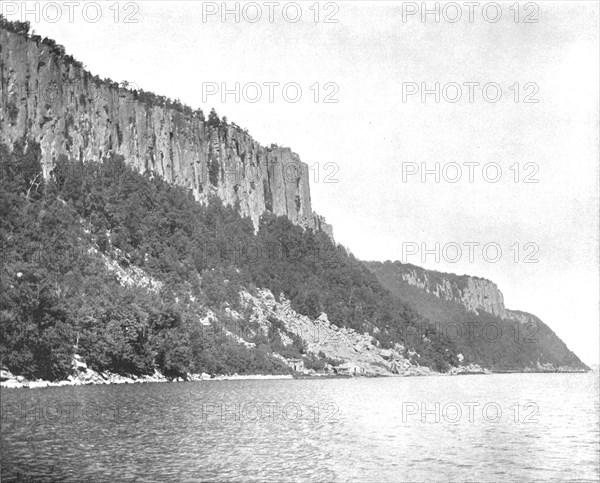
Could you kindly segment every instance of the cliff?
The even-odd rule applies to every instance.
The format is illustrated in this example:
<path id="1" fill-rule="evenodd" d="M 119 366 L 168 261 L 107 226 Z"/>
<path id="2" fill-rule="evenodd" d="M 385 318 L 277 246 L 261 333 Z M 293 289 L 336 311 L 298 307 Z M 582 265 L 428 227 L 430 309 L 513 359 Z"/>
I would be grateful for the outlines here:
<path id="1" fill-rule="evenodd" d="M 62 155 L 81 161 L 99 160 L 113 153 L 119 155 L 141 172 L 148 170 L 170 182 L 190 189 L 198 201 L 205 202 L 210 195 L 216 195 L 227 204 L 239 204 L 240 213 L 251 218 L 256 228 L 264 211 L 289 218 L 294 224 L 323 231 L 331 235 L 331 227 L 312 211 L 308 167 L 290 148 L 265 148 L 234 124 L 212 119 L 207 121 L 203 113 L 151 93 L 129 90 L 107 79 L 101 80 L 90 73 L 52 41 L 24 35 L 0 27 L 0 142 L 11 146 L 24 136 L 41 144 L 44 175 L 48 176 L 55 161 Z"/>
<path id="2" fill-rule="evenodd" d="M 412 305 L 422 315 L 439 327 L 444 337 L 457 344 L 458 349 L 472 361 L 479 363 L 496 372 L 540 371 L 544 372 L 581 371 L 589 369 L 564 343 L 550 328 L 534 315 L 521 311 L 506 309 L 503 296 L 496 284 L 483 278 L 433 271 L 409 264 L 397 262 L 364 262 L 381 283 L 396 296 Z"/>
<path id="3" fill-rule="evenodd" d="M 480 278 L 440 273 L 401 263 L 367 264 L 375 276 L 346 250 L 309 228 L 331 235 L 331 228 L 312 210 L 307 166 L 289 148 L 262 147 L 238 126 L 186 106 L 166 98 L 94 77 L 51 40 L 28 35 L 28 24 L 8 24 L 0 17 L 0 152 L 7 237 L 4 241 L 3 293 L 9 294 L 0 304 L 12 318 L 6 322 L 17 335 L 27 321 L 59 323 L 66 335 L 57 342 L 52 326 L 39 326 L 40 338 L 29 338 L 33 351 L 17 336 L 2 347 L 9 369 L 38 377 L 60 378 L 71 373 L 73 344 L 96 369 L 147 375 L 159 369 L 178 376 L 200 368 L 216 373 L 239 371 L 289 372 L 287 363 L 276 356 L 301 359 L 318 369 L 342 360 L 348 365 L 340 370 L 365 374 L 404 373 L 412 367 L 427 367 L 436 371 L 486 369 L 499 370 L 586 370 L 585 366 L 545 324 L 530 314 L 506 310 L 502 294 L 494 283 Z M 218 314 L 215 327 L 229 330 L 228 325 L 261 325 L 266 333 L 252 330 L 251 341 L 238 338 L 217 339 L 213 332 L 198 338 L 195 316 L 208 310 Z M 240 307 L 240 296 L 250 286 L 276 295 L 278 304 L 284 296 L 289 306 L 271 304 L 271 296 L 259 302 L 270 326 L 250 317 L 250 306 Z M 234 233 L 241 247 L 281 245 L 281 255 L 252 258 L 241 248 L 238 253 L 225 248 Z M 347 344 L 338 349 L 295 330 L 293 320 L 305 329 L 318 327 L 335 339 L 338 331 Z M 156 283 L 145 293 L 122 284 L 127 266 L 140 280 L 152 276 Z M 41 316 L 38 308 L 22 303 L 27 294 L 46 290 L 48 316 Z M 253 233 L 238 215 L 249 216 L 256 229 L 264 212 L 289 218 L 267 218 L 260 231 Z M 48 177 L 57 166 L 54 189 L 38 189 L 39 172 Z M 28 360 L 21 354 L 43 354 L 35 344 L 46 346 L 56 364 L 48 365 L 42 357 Z M 237 210 L 205 202 L 214 195 Z M 114 154 L 120 157 L 96 166 L 88 164 Z M 323 245 L 335 258 L 315 257 Z M 102 255 L 114 258 L 108 268 L 101 260 Z M 206 249 L 212 242 L 219 242 L 215 252 Z M 78 327 L 85 311 L 86 327 Z M 157 174 L 153 180 L 139 172 Z M 244 309 L 232 316 L 231 307 Z M 172 183 L 186 189 L 173 191 Z M 231 230 L 217 230 L 226 223 Z"/>
<path id="4" fill-rule="evenodd" d="M 504 304 L 503 294 L 495 283 L 489 280 L 478 277 L 463 275 L 458 275 L 433 271 L 409 264 L 398 264 L 398 277 L 409 285 L 416 287 L 439 298 L 461 304 L 465 309 L 478 315 L 483 311 L 505 320 L 515 321 L 523 325 L 530 324 L 536 324 L 540 320 L 533 315 L 522 311 L 507 309 Z"/>
<path id="5" fill-rule="evenodd" d="M 493 282 L 478 277 L 460 276 L 432 271 L 416 266 L 406 264 L 401 266 L 398 275 L 405 282 L 445 300 L 458 302 L 468 310 L 477 314 L 482 310 L 506 320 L 508 314 L 504 304 L 503 294 Z"/>

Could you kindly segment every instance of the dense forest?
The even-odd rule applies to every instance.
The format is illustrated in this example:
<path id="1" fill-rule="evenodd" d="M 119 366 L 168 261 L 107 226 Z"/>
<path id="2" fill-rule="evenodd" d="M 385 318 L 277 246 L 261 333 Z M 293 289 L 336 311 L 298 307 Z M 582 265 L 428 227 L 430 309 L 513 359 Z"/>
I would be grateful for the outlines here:
<path id="1" fill-rule="evenodd" d="M 273 353 L 291 357 L 304 357 L 308 365 L 319 365 L 318 356 L 308 354 L 301 338 L 293 338 L 293 345 L 284 347 L 280 339 L 284 328 L 274 319 L 267 334 L 254 329 L 255 348 L 247 347 L 226 336 L 220 328 L 228 326 L 228 308 L 243 311 L 239 291 L 266 288 L 289 299 L 297 312 L 314 318 L 325 312 L 334 324 L 372 334 L 384 348 L 399 342 L 418 353 L 418 363 L 443 372 L 457 362 L 454 344 L 435 336 L 435 330 L 416 311 L 391 295 L 362 263 L 323 234 L 295 226 L 286 218 L 265 213 L 256 234 L 250 219 L 240 217 L 236 206 L 225 206 L 216 198 L 202 206 L 185 189 L 168 184 L 160 178 L 131 169 L 120 156 L 111 156 L 98 163 L 83 163 L 60 156 L 47 179 L 42 176 L 39 145 L 25 138 L 11 149 L 0 145 L 0 239 L 2 255 L 0 298 L 0 358 L 10 371 L 32 378 L 63 379 L 71 372 L 72 355 L 77 352 L 95 370 L 137 375 L 153 373 L 157 369 L 172 378 L 192 373 L 282 373 L 290 371 Z M 159 284 L 153 289 L 120 283 L 115 273 L 107 268 L 107 260 L 114 260 L 125 269 L 137 267 Z M 198 322 L 211 309 L 219 319 L 208 328 Z M 405 337 L 410 326 L 427 327 L 422 337 Z"/>

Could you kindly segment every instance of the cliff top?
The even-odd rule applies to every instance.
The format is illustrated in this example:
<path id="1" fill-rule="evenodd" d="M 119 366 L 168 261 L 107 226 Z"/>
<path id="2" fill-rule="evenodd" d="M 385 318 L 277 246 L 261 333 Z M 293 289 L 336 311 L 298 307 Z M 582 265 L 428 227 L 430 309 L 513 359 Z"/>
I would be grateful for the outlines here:
<path id="1" fill-rule="evenodd" d="M 433 274 L 442 277 L 453 279 L 466 279 L 468 278 L 481 281 L 487 282 L 491 284 L 496 285 L 494 282 L 488 279 L 474 275 L 464 274 L 458 274 L 450 272 L 445 272 L 429 269 L 424 268 L 420 266 L 414 265 L 409 263 L 405 263 L 398 261 L 387 260 L 383 262 L 377 261 L 364 261 L 368 264 L 391 265 L 405 269 L 414 270 L 418 272 L 425 272 L 428 274 Z"/>
<path id="2" fill-rule="evenodd" d="M 43 48 L 66 65 L 83 72 L 84 76 L 88 78 L 97 85 L 102 85 L 116 89 L 123 93 L 129 93 L 133 95 L 133 99 L 151 107 L 157 106 L 171 109 L 191 118 L 197 118 L 204 122 L 206 119 L 202 108 L 195 109 L 177 99 L 173 100 L 171 98 L 133 87 L 126 80 L 120 83 L 108 78 L 103 79 L 87 70 L 85 65 L 67 53 L 65 47 L 59 44 L 55 40 L 35 34 L 31 27 L 30 22 L 9 21 L 0 13 L 0 29 L 19 36 L 29 42 L 33 42 L 38 46 Z M 208 116 L 208 126 L 225 128 L 230 127 L 247 136 L 251 142 L 256 142 L 246 128 L 242 128 L 234 122 L 229 122 L 226 116 L 220 118 L 213 107 Z M 291 152 L 291 148 L 278 146 L 276 143 L 272 143 L 264 149 L 270 151 L 278 149 L 286 150 Z"/>

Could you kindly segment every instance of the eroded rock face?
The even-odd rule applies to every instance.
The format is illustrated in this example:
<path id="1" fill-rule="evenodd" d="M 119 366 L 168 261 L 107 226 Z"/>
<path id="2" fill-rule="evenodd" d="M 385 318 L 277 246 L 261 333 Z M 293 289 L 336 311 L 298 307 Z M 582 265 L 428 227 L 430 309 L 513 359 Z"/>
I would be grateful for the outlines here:
<path id="1" fill-rule="evenodd" d="M 469 310 L 478 314 L 482 310 L 504 319 L 509 318 L 504 303 L 503 295 L 495 283 L 478 277 L 460 276 L 435 272 L 409 265 L 403 265 L 399 276 L 406 282 L 438 297 L 443 299 L 460 303 Z"/>
<path id="2" fill-rule="evenodd" d="M 450 373 L 477 373 L 481 372 L 476 366 L 496 372 L 585 372 L 589 369 L 544 322 L 534 315 L 522 311 L 506 309 L 501 291 L 493 282 L 482 278 L 428 270 L 411 264 L 387 261 L 383 262 L 365 262 L 366 266 L 375 274 L 380 282 L 395 295 L 416 307 L 427 318 L 439 328 L 441 334 L 449 334 L 445 328 L 458 324 L 498 327 L 498 334 L 503 334 L 488 345 L 479 344 L 477 335 L 456 338 L 459 364 Z M 475 358 L 463 356 L 474 348 L 482 354 Z M 499 352 L 503 355 L 498 360 Z"/>
<path id="3" fill-rule="evenodd" d="M 200 202 L 205 202 L 210 194 L 216 194 L 227 204 L 239 204 L 241 214 L 250 217 L 256 228 L 261 215 L 266 211 L 289 218 L 296 225 L 319 229 L 331 235 L 330 227 L 312 211 L 308 167 L 288 148 L 266 149 L 235 125 L 208 123 L 201 112 L 182 107 L 167 107 L 138 93 L 93 76 L 81 67 L 55 52 L 48 46 L 0 28 L 0 142 L 11 146 L 24 136 L 41 143 L 44 175 L 48 176 L 60 154 L 82 162 L 99 160 L 112 153 L 121 155 L 141 172 L 148 170 L 175 184 L 188 188 Z"/>
<path id="4" fill-rule="evenodd" d="M 523 325 L 529 324 L 536 323 L 535 317 L 525 312 L 512 310 L 507 310 L 507 317 L 518 322 Z"/>
<path id="5" fill-rule="evenodd" d="M 405 348 L 398 344 L 392 349 L 381 349 L 371 335 L 358 333 L 352 329 L 337 327 L 329 321 L 327 315 L 323 312 L 316 320 L 300 314 L 292 309 L 290 301 L 283 296 L 277 302 L 271 291 L 262 289 L 255 296 L 245 291 L 240 294 L 245 308 L 251 310 L 252 318 L 266 331 L 270 326 L 269 317 L 273 317 L 281 322 L 287 330 L 301 338 L 307 345 L 307 350 L 314 355 L 322 353 L 331 358 L 338 360 L 342 363 L 337 370 L 340 374 L 365 376 L 416 375 L 430 375 L 434 373 L 427 367 L 422 367 L 403 356 Z"/>

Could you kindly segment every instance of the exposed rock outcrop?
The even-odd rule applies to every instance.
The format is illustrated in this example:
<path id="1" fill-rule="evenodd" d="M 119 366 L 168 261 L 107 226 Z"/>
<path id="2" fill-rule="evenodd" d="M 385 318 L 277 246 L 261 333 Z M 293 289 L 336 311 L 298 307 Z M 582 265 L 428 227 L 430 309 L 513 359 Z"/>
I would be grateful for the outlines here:
<path id="1" fill-rule="evenodd" d="M 381 283 L 398 297 L 418 308 L 419 312 L 439 327 L 443 338 L 461 345 L 460 350 L 470 354 L 471 361 L 497 372 L 581 372 L 589 369 L 565 344 L 553 331 L 536 316 L 522 311 L 510 310 L 505 307 L 502 293 L 493 282 L 477 277 L 438 272 L 399 262 L 364 262 L 374 272 Z M 494 337 L 485 337 L 481 331 L 485 327 L 494 332 Z M 465 363 L 466 369 L 455 368 L 451 371 L 461 373 L 474 371 Z M 458 332 L 445 332 L 445 327 L 455 328 Z"/>
<path id="2" fill-rule="evenodd" d="M 503 295 L 494 282 L 478 277 L 460 276 L 432 271 L 408 264 L 402 264 L 402 270 L 398 272 L 400 278 L 406 282 L 438 297 L 450 301 L 455 301 L 464 305 L 467 310 L 477 313 L 482 310 L 504 319 L 508 317 L 504 302 Z"/>
<path id="3" fill-rule="evenodd" d="M 261 214 L 267 211 L 289 218 L 293 223 L 305 227 L 320 229 L 331 236 L 331 228 L 320 216 L 313 213 L 310 194 L 308 166 L 289 148 L 264 148 L 237 125 L 205 120 L 203 113 L 151 94 L 123 87 L 115 83 L 95 77 L 80 65 L 49 46 L 9 31 L 0 29 L 0 141 L 10 146 L 24 137 L 40 142 L 42 150 L 44 173 L 47 177 L 60 154 L 81 161 L 99 160 L 112 153 L 124 156 L 125 160 L 142 172 L 148 170 L 175 184 L 188 188 L 203 203 L 213 193 L 230 205 L 238 203 L 242 215 L 250 217 L 257 228 Z"/>
<path id="4" fill-rule="evenodd" d="M 504 304 L 503 294 L 495 283 L 482 278 L 465 275 L 457 275 L 432 271 L 408 264 L 399 264 L 400 269 L 398 273 L 399 277 L 408 284 L 419 288 L 439 298 L 460 303 L 468 310 L 478 315 L 481 310 L 505 320 L 513 320 L 523 325 L 530 324 L 538 324 L 539 319 L 531 314 L 521 311 L 507 309 Z"/>
<path id="5" fill-rule="evenodd" d="M 273 317 L 282 322 L 288 331 L 300 337 L 307 345 L 307 351 L 314 355 L 323 354 L 327 357 L 342 362 L 335 371 L 342 374 L 366 376 L 415 375 L 428 375 L 433 373 L 428 367 L 422 367 L 405 357 L 403 347 L 397 343 L 394 349 L 385 350 L 379 347 L 376 340 L 370 334 L 361 334 L 351 329 L 338 327 L 329 321 L 327 316 L 324 312 L 315 320 L 297 313 L 292 308 L 290 302 L 280 295 L 280 301 L 276 300 L 269 290 L 260 290 L 256 296 L 244 291 L 242 295 L 245 307 L 251 310 L 253 320 L 257 321 L 265 331 L 270 327 L 269 317 Z"/>

